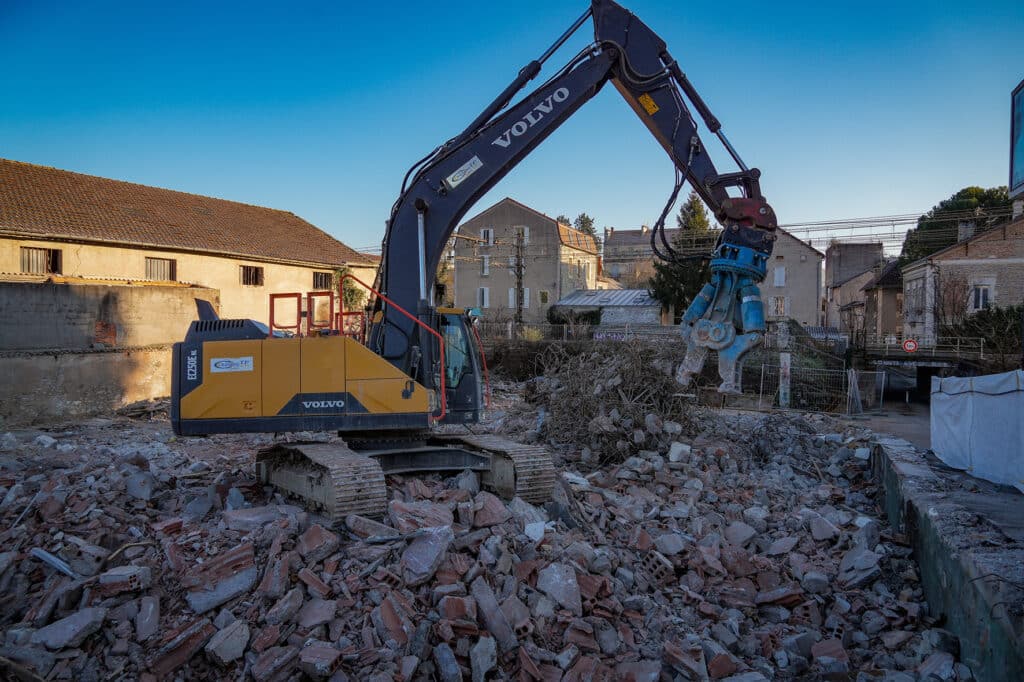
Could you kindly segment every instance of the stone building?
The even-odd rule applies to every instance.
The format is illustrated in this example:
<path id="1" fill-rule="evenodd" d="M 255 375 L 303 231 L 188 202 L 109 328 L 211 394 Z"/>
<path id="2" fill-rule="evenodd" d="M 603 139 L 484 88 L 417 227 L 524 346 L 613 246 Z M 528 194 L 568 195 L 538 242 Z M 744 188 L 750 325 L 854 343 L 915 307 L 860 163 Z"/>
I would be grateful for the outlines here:
<path id="1" fill-rule="evenodd" d="M 1024 302 L 1024 218 L 984 231 L 903 267 L 904 324 L 903 331 L 906 336 L 929 342 L 940 336 L 942 322 L 995 305 L 1003 306 L 1016 305 Z"/>
<path id="2" fill-rule="evenodd" d="M 868 268 L 843 280 L 835 282 L 829 289 L 829 298 L 826 305 L 826 312 L 829 322 L 828 326 L 837 330 L 843 334 L 851 341 L 857 343 L 864 332 L 867 300 L 866 288 L 874 280 L 880 268 L 880 264 Z"/>
<path id="3" fill-rule="evenodd" d="M 879 271 L 884 262 L 883 244 L 879 242 L 867 243 L 837 243 L 832 244 L 826 249 L 825 260 L 825 325 L 845 332 L 861 328 L 854 321 L 863 321 L 863 307 L 865 303 L 865 295 L 863 289 Z"/>
<path id="4" fill-rule="evenodd" d="M 793 319 L 806 326 L 813 326 L 819 324 L 821 304 L 821 266 L 824 255 L 785 230 L 779 229 L 771 260 L 768 265 L 767 276 L 761 287 L 767 317 L 772 320 Z M 645 286 L 654 273 L 654 255 L 650 242 L 651 230 L 645 226 L 638 230 L 618 230 L 606 227 L 603 251 L 604 272 L 627 287 L 638 288 Z M 711 253 L 717 238 L 715 232 L 695 238 L 687 251 Z M 665 229 L 666 240 L 673 244 L 680 229 Z"/>
<path id="5" fill-rule="evenodd" d="M 604 229 L 603 253 L 603 272 L 609 277 L 618 281 L 627 287 L 643 287 L 654 274 L 654 253 L 651 247 L 651 229 L 645 225 L 638 230 L 618 230 L 610 226 Z M 671 245 L 674 241 L 680 229 L 665 229 L 665 237 Z M 706 237 L 708 251 L 713 245 L 714 236 Z"/>
<path id="6" fill-rule="evenodd" d="M 821 269 L 824 255 L 820 252 L 783 229 L 776 229 L 777 236 L 772 255 L 768 263 L 766 279 L 761 285 L 761 292 L 765 305 L 766 319 L 773 320 L 792 319 L 806 327 L 820 325 L 822 295 L 821 282 Z"/>
<path id="7" fill-rule="evenodd" d="M 900 335 L 903 328 L 903 287 L 901 271 L 897 260 L 892 260 L 883 267 L 863 289 L 865 295 L 864 306 L 864 330 L 867 335 L 879 339 Z"/>
<path id="8" fill-rule="evenodd" d="M 0 159 L 0 280 L 48 279 L 133 282 L 183 282 L 219 290 L 221 316 L 268 321 L 270 293 L 303 292 L 330 288 L 335 270 L 346 266 L 363 281 L 372 284 L 377 265 L 376 258 L 359 253 L 290 212 L 104 178 L 20 162 Z"/>
<path id="9" fill-rule="evenodd" d="M 524 322 L 544 322 L 550 306 L 566 295 L 580 289 L 595 289 L 597 285 L 599 257 L 596 240 L 592 236 L 558 223 L 555 219 L 510 198 L 505 198 L 460 225 L 454 246 L 455 254 L 454 281 L 455 305 L 459 307 L 479 307 L 485 319 L 499 321 L 512 319 L 517 308 L 517 261 L 520 257 L 517 240 L 521 235 L 522 287 L 523 293 L 522 310 Z"/>

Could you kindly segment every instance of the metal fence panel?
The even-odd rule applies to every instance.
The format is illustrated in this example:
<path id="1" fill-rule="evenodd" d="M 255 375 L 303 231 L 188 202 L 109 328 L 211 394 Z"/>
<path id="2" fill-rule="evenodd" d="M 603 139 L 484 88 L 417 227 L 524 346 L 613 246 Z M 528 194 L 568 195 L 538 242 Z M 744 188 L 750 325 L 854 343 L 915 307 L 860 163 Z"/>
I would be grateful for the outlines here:
<path id="1" fill-rule="evenodd" d="M 884 382 L 884 372 L 790 367 L 788 380 L 780 365 L 762 364 L 759 385 L 747 387 L 748 392 L 757 392 L 759 409 L 788 409 L 839 414 L 856 414 L 881 410 L 883 404 Z M 788 382 L 788 406 L 786 399 L 787 389 Z"/>

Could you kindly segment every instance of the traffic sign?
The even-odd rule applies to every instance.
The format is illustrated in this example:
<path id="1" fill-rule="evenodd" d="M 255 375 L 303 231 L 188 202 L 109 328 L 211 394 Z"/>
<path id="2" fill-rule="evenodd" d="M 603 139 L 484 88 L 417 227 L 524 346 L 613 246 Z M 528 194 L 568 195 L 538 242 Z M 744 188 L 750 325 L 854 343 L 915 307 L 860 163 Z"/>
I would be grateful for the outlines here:
<path id="1" fill-rule="evenodd" d="M 918 342 L 914 339 L 907 339 L 903 341 L 902 346 L 903 350 L 908 353 L 915 353 L 918 349 Z"/>

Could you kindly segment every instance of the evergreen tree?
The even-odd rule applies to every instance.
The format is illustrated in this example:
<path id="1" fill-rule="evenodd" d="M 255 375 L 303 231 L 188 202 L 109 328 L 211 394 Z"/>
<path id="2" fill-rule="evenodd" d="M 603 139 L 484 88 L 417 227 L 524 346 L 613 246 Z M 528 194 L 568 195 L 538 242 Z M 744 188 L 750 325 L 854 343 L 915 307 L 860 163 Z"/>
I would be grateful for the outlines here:
<path id="1" fill-rule="evenodd" d="M 932 208 L 929 212 L 919 218 L 916 229 L 908 230 L 903 245 L 900 261 L 904 264 L 915 261 L 956 243 L 958 238 L 958 222 L 974 222 L 978 231 L 1009 221 L 1011 203 L 1006 186 L 985 189 L 975 186 L 962 189 Z"/>
<path id="2" fill-rule="evenodd" d="M 596 237 L 596 231 L 594 225 L 594 219 L 585 213 L 580 213 L 572 224 L 576 230 Z"/>
<path id="3" fill-rule="evenodd" d="M 709 262 L 706 257 L 699 260 L 688 260 L 677 262 L 666 262 L 659 259 L 654 262 L 654 274 L 648 285 L 650 295 L 661 303 L 665 309 L 672 308 L 677 322 L 709 278 Z M 669 242 L 679 255 L 691 255 L 697 250 L 710 251 L 715 231 L 712 227 L 703 203 L 695 192 L 691 192 L 689 198 L 680 208 L 676 221 L 679 229 Z"/>

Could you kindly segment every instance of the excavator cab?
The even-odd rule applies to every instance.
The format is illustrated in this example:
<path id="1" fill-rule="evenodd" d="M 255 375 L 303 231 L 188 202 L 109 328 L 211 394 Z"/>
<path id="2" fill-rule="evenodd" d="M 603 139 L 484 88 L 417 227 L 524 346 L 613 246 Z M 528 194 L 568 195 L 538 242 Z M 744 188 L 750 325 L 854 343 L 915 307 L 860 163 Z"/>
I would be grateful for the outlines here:
<path id="1" fill-rule="evenodd" d="M 442 423 L 478 423 L 483 405 L 484 387 L 487 379 L 485 361 L 480 340 L 475 328 L 476 321 L 479 317 L 476 311 L 451 308 L 439 308 L 437 312 L 439 331 L 444 342 L 445 356 L 445 396 L 448 409 Z"/>

